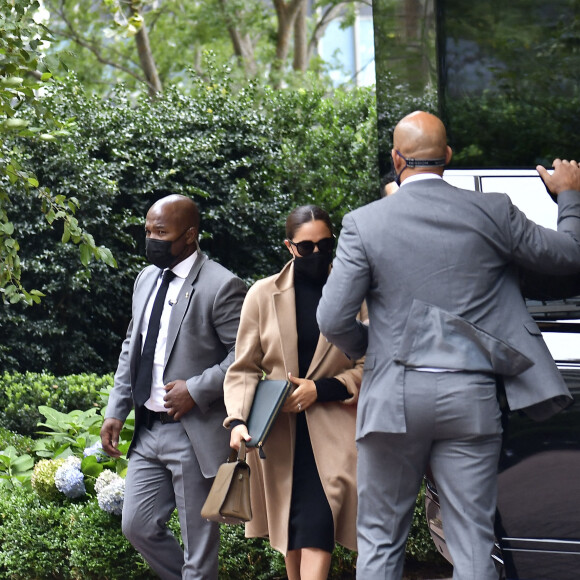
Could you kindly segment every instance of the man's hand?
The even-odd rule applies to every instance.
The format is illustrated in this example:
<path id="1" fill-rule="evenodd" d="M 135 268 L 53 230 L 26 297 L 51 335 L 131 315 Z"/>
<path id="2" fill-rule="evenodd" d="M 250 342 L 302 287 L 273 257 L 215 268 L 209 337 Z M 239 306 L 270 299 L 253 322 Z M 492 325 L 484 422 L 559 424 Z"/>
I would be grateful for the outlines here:
<path id="1" fill-rule="evenodd" d="M 315 383 L 311 380 L 294 377 L 289 372 L 289 381 L 298 386 L 286 400 L 282 410 L 284 412 L 298 413 L 304 411 L 314 403 L 317 399 L 317 392 Z"/>
<path id="2" fill-rule="evenodd" d="M 120 457 L 121 453 L 118 449 L 119 437 L 123 424 L 121 420 L 113 418 L 108 418 L 104 420 L 100 433 L 103 449 L 105 453 L 111 457 L 116 458 Z"/>
<path id="3" fill-rule="evenodd" d="M 544 167 L 538 165 L 536 169 L 550 192 L 557 196 L 561 191 L 571 190 L 580 191 L 580 168 L 575 160 L 570 161 L 566 160 L 555 159 L 553 162 L 554 171 L 551 176 Z"/>
<path id="4" fill-rule="evenodd" d="M 164 397 L 164 405 L 167 409 L 167 413 L 177 420 L 179 420 L 196 405 L 189 392 L 185 380 L 176 380 L 165 385 L 166 394 Z"/>

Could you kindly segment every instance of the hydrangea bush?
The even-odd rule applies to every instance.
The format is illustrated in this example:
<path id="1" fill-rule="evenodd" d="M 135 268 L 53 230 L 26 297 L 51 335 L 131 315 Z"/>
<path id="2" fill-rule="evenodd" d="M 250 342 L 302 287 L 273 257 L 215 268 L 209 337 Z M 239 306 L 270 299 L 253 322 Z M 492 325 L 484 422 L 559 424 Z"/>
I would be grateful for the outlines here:
<path id="1" fill-rule="evenodd" d="M 95 409 L 84 412 L 74 410 L 67 414 L 45 406 L 40 406 L 40 411 L 47 419 L 38 425 L 47 429 L 39 433 L 46 436 L 36 441 L 35 448 L 38 456 L 48 457 L 37 462 L 32 472 L 31 485 L 34 491 L 45 500 L 58 501 L 67 498 L 71 500 L 89 500 L 96 497 L 97 504 L 103 511 L 119 517 L 122 512 L 125 484 L 123 476 L 126 470 L 127 462 L 124 458 L 115 459 L 110 457 L 103 451 L 99 433 L 103 418 Z M 122 451 L 128 445 L 128 441 L 121 441 Z"/>
<path id="2" fill-rule="evenodd" d="M 102 414 L 87 411 L 63 413 L 40 405 L 39 412 L 47 418 L 41 425 L 43 438 L 21 444 L 15 440 L 15 434 L 0 436 L 0 444 L 6 448 L 0 452 L 0 515 L 0 577 L 21 580 L 58 578 L 62 580 L 102 580 L 106 579 L 147 580 L 157 577 L 122 533 L 120 515 L 122 511 L 127 463 L 125 458 L 113 459 L 104 453 L 100 444 L 99 432 L 102 424 Z M 243 526 L 223 526 L 221 531 L 219 580 L 269 580 L 284 576 L 284 559 L 265 539 L 245 539 Z M 418 501 L 415 517 L 421 521 L 411 535 L 412 554 L 416 560 L 426 561 L 441 560 L 428 536 L 422 502 Z M 337 546 L 333 557 L 329 580 L 345 580 L 354 578 L 355 553 Z M 134 417 L 130 414 L 121 433 L 119 450 L 126 454 L 133 431 Z M 16 469 L 26 453 L 37 456 L 33 470 Z M 175 511 L 167 526 L 180 539 L 179 518 Z M 101 403 L 105 406 L 107 397 L 103 396 Z"/>
<path id="3" fill-rule="evenodd" d="M 40 460 L 35 466 L 31 478 L 32 488 L 44 499 L 51 501 L 57 501 L 63 496 L 69 499 L 78 499 L 87 495 L 87 487 L 84 482 L 90 478 L 94 479 L 93 487 L 99 507 L 108 513 L 119 516 L 122 512 L 125 486 L 125 479 L 110 469 L 103 469 L 95 479 L 91 474 L 94 470 L 94 462 L 84 462 L 78 457 L 71 455 L 66 458 L 48 459 Z M 97 464 L 111 459 L 102 450 L 100 442 L 83 451 L 84 458 L 93 457 Z M 88 468 L 88 474 L 83 473 L 83 462 Z"/>

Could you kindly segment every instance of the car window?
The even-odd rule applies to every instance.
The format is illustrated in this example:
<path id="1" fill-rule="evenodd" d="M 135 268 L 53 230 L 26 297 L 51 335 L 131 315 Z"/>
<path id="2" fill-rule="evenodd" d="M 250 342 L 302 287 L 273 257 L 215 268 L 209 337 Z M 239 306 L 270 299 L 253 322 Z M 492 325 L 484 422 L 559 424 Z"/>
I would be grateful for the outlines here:
<path id="1" fill-rule="evenodd" d="M 580 362 L 580 335 L 572 333 L 548 332 L 543 332 L 544 339 L 553 357 L 556 361 L 567 362 Z"/>
<path id="2" fill-rule="evenodd" d="M 557 205 L 548 194 L 542 181 L 539 177 L 490 177 L 481 179 L 483 192 L 503 192 L 509 195 L 512 203 L 524 212 L 529 219 L 540 225 L 556 230 L 557 228 Z"/>
<path id="3" fill-rule="evenodd" d="M 445 170 L 444 179 L 456 187 L 487 192 L 500 192 L 508 194 L 512 202 L 525 213 L 528 218 L 542 226 L 557 230 L 557 205 L 548 194 L 542 181 L 535 170 Z"/>

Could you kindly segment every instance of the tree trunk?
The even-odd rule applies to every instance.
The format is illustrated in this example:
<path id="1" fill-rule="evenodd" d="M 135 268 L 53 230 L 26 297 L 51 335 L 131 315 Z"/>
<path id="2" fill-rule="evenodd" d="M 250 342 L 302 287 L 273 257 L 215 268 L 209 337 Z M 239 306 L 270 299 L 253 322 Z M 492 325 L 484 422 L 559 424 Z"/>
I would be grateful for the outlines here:
<path id="1" fill-rule="evenodd" d="M 273 0 L 274 6 L 276 10 L 278 22 L 277 34 L 276 59 L 272 66 L 273 73 L 273 83 L 275 87 L 279 87 L 282 80 L 280 75 L 288 56 L 292 34 L 297 13 L 301 6 L 306 4 L 308 0 L 291 0 L 288 4 L 283 0 Z"/>
<path id="2" fill-rule="evenodd" d="M 158 93 L 162 92 L 162 86 L 152 52 L 150 46 L 148 32 L 144 19 L 140 28 L 135 37 L 141 68 L 145 76 L 148 87 L 149 95 L 154 98 Z M 141 11 L 136 4 L 132 4 L 130 8 L 141 15 Z"/>
<path id="3" fill-rule="evenodd" d="M 305 72 L 308 67 L 309 59 L 307 35 L 307 3 L 303 1 L 297 12 L 294 24 L 294 50 L 293 69 L 296 71 L 300 71 Z"/>

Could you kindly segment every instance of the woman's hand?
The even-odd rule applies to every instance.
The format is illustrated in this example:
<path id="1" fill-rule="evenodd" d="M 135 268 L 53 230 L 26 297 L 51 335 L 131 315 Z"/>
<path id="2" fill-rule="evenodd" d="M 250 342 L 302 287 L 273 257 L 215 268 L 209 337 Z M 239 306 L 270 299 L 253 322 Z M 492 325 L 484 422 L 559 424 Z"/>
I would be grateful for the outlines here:
<path id="1" fill-rule="evenodd" d="M 315 384 L 313 380 L 293 377 L 291 373 L 289 373 L 289 380 L 297 387 L 291 395 L 289 395 L 282 409 L 283 412 L 298 413 L 304 411 L 312 405 L 317 399 L 317 392 Z"/>
<path id="2" fill-rule="evenodd" d="M 246 442 L 252 439 L 248 432 L 247 426 L 241 423 L 231 430 L 230 443 L 230 447 L 235 450 L 239 452 L 240 445 L 242 440 L 246 441 Z"/>

